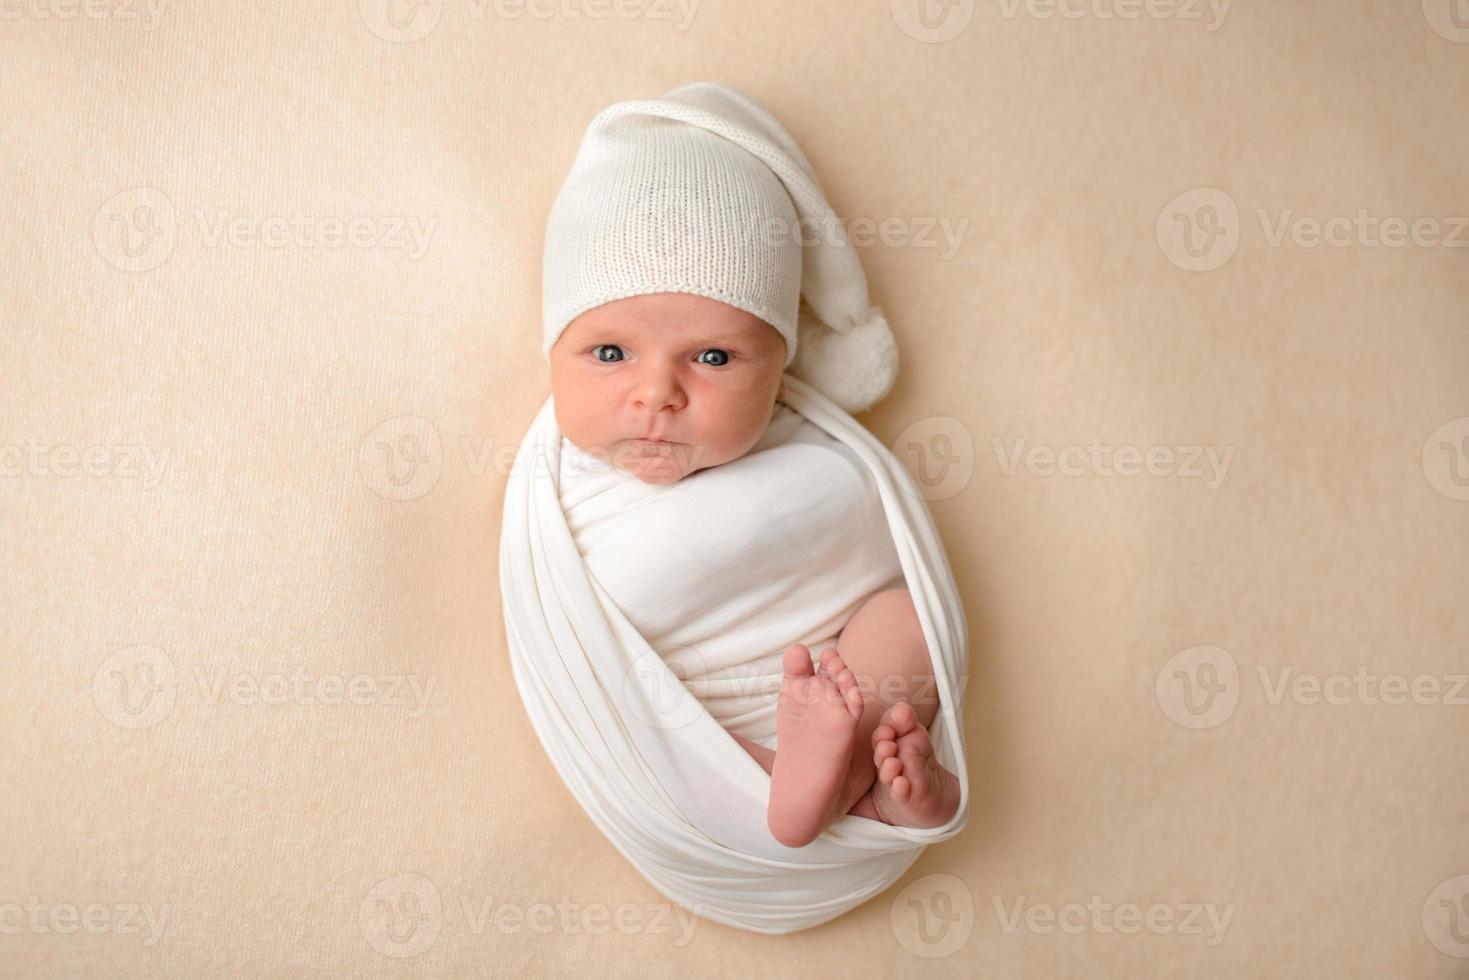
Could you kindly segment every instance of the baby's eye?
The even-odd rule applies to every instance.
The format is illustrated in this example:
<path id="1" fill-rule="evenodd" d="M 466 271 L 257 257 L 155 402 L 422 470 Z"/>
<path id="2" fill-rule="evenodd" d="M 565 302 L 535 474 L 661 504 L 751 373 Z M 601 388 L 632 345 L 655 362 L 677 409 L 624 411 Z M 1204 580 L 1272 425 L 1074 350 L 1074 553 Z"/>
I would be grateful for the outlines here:
<path id="1" fill-rule="evenodd" d="M 723 349 L 711 348 L 701 353 L 701 362 L 711 366 L 723 366 L 729 362 L 729 353 Z M 615 350 L 621 353 L 621 348 L 614 344 L 601 344 L 596 346 L 591 350 L 600 363 L 616 363 L 622 360 L 620 356 L 616 358 L 603 357 L 600 351 Z M 702 360 L 704 354 L 716 354 L 718 359 L 711 362 Z"/>

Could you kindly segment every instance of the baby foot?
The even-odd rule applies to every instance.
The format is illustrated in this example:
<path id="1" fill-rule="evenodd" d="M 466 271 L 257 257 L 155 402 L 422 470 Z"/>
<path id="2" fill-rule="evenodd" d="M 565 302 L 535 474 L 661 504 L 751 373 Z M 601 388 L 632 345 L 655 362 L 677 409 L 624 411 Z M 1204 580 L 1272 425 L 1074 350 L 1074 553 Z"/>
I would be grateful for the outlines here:
<path id="1" fill-rule="evenodd" d="M 856 729 L 865 705 L 856 679 L 833 649 L 824 653 L 820 669 L 813 668 L 808 647 L 795 643 L 785 650 L 783 665 L 784 675 L 777 708 L 777 750 L 771 774 L 771 788 L 767 819 L 772 835 L 785 846 L 802 847 L 814 840 L 839 814 L 835 812 L 849 772 Z"/>
<path id="2" fill-rule="evenodd" d="M 872 801 L 883 821 L 891 825 L 921 828 L 937 827 L 947 823 L 957 810 L 960 799 L 960 786 L 957 777 L 939 764 L 935 757 L 928 732 L 918 721 L 913 707 L 907 701 L 897 701 L 886 710 L 873 734 L 874 760 L 878 773 L 872 788 Z"/>

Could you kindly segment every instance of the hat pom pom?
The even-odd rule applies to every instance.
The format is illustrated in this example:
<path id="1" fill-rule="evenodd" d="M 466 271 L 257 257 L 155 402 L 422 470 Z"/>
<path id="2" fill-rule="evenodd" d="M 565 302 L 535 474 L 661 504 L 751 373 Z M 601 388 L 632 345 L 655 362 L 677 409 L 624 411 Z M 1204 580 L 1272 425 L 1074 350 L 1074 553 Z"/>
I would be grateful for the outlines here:
<path id="1" fill-rule="evenodd" d="M 864 411 L 885 397 L 890 391 L 896 378 L 898 363 L 896 344 L 883 312 L 876 306 L 869 306 L 867 318 L 845 333 L 832 329 L 810 312 L 803 300 L 798 317 L 797 352 L 789 369 L 791 373 L 810 384 L 850 414 Z"/>

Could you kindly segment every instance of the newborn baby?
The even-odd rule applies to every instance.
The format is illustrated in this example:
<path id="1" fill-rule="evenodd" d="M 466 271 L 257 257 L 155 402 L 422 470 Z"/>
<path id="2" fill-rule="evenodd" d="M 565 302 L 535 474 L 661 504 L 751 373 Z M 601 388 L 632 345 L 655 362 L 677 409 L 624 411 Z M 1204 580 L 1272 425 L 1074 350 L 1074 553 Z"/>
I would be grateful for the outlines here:
<path id="1" fill-rule="evenodd" d="M 667 487 L 746 456 L 765 436 L 785 394 L 786 339 L 770 323 L 733 305 L 692 293 L 658 292 L 609 301 L 580 314 L 567 325 L 550 350 L 551 384 L 558 427 L 574 449 L 646 484 Z M 811 649 L 797 642 L 785 647 L 775 721 L 776 749 L 734 732 L 730 733 L 771 776 L 767 824 L 776 840 L 789 847 L 804 847 L 844 813 L 899 826 L 926 828 L 945 825 L 956 812 L 960 799 L 959 779 L 936 761 L 927 729 L 939 707 L 930 657 L 908 589 L 893 587 L 876 590 L 858 605 L 814 664 Z"/>

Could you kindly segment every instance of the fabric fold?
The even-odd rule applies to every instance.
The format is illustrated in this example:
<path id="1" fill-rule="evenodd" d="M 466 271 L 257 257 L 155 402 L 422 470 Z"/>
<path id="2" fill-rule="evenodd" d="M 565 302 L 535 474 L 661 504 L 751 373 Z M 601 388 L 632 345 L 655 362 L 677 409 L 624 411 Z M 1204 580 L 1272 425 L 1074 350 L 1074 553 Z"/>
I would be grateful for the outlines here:
<path id="1" fill-rule="evenodd" d="M 520 447 L 506 489 L 500 556 L 501 593 L 513 676 L 537 736 L 563 781 L 596 825 L 643 877 L 667 898 L 710 920 L 762 933 L 781 934 L 808 928 L 841 915 L 895 882 L 928 844 L 955 837 L 967 823 L 969 790 L 962 726 L 967 626 L 951 571 L 925 503 L 909 473 L 883 444 L 819 390 L 787 373 L 785 405 L 855 453 L 876 483 L 892 541 L 930 650 L 940 707 L 929 730 L 938 759 L 961 783 L 960 807 L 948 824 L 930 829 L 895 827 L 852 815 L 843 816 L 806 847 L 788 848 L 770 836 L 765 817 L 771 779 L 680 679 L 586 566 L 560 500 L 563 439 L 548 397 Z"/>

